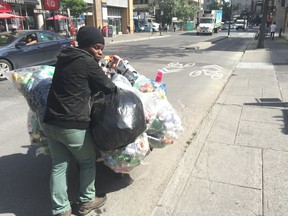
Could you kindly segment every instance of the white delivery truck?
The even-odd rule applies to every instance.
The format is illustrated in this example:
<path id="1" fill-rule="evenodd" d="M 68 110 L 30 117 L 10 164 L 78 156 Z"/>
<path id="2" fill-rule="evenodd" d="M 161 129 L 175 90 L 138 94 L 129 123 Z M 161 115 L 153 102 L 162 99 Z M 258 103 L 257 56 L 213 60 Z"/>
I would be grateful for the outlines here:
<path id="1" fill-rule="evenodd" d="M 211 10 L 213 11 L 206 12 L 205 11 L 203 15 L 200 19 L 199 24 L 197 28 L 197 35 L 202 34 L 210 34 L 217 33 L 221 27 L 222 23 L 222 10 Z"/>

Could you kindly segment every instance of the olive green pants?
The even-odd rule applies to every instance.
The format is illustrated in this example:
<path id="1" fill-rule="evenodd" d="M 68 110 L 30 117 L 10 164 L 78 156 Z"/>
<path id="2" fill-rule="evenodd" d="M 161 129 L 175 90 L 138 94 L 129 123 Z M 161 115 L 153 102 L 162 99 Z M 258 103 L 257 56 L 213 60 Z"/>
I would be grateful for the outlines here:
<path id="1" fill-rule="evenodd" d="M 65 212 L 71 208 L 67 192 L 68 188 L 67 183 L 67 178 L 68 166 L 71 155 L 74 156 L 79 166 L 80 172 L 80 180 L 79 201 L 83 202 L 87 202 L 94 198 L 96 193 L 95 189 L 96 161 L 96 153 L 89 130 L 69 129 L 62 128 L 47 124 L 44 124 L 44 131 L 47 135 L 52 161 L 52 167 L 50 179 L 50 186 L 52 206 L 52 211 L 53 215 Z"/>

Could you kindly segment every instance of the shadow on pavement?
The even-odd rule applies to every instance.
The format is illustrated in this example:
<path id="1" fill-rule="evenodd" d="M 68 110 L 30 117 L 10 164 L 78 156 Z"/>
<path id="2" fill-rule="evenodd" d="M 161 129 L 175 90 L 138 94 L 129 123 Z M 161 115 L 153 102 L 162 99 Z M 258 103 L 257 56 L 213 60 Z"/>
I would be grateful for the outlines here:
<path id="1" fill-rule="evenodd" d="M 260 98 L 255 100 L 258 102 L 254 103 L 244 103 L 244 105 L 255 106 L 275 107 L 288 107 L 288 102 L 283 102 L 278 98 Z M 281 131 L 282 131 L 282 133 L 287 135 L 288 133 L 288 110 L 284 109 L 281 109 L 283 115 L 281 116 L 274 116 L 275 119 L 279 119 L 276 121 L 283 121 L 283 125 L 284 125 Z"/>
<path id="2" fill-rule="evenodd" d="M 35 158 L 35 151 L 29 149 L 27 154 L 14 154 L 0 157 L 0 171 L 1 175 L 0 182 L 0 214 L 11 213 L 20 216 L 49 215 L 50 210 L 49 189 L 50 161 L 50 158 L 42 156 Z"/>
<path id="3" fill-rule="evenodd" d="M 13 214 L 17 216 L 51 216 L 51 209 L 49 183 L 51 164 L 50 156 L 45 156 L 41 155 L 36 158 L 35 155 L 35 148 L 31 147 L 26 154 L 14 154 L 0 157 L 0 171 L 1 175 L 0 182 L 0 215 Z M 102 163 L 97 163 L 96 185 L 97 193 L 108 193 L 119 190 L 130 185 L 133 181 L 129 175 L 117 174 L 115 173 Z M 76 196 L 79 186 L 77 167 L 75 161 L 72 160 L 70 164 L 68 185 L 69 189 L 69 199 L 72 201 L 76 201 Z"/>

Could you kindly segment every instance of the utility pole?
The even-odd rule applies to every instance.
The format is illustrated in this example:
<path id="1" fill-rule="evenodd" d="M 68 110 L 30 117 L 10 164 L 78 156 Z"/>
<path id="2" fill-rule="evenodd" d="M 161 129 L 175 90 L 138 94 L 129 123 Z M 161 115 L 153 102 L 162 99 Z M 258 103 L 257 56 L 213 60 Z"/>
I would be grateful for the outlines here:
<path id="1" fill-rule="evenodd" d="M 230 7 L 229 18 L 228 31 L 228 37 L 230 37 L 231 24 L 232 10 L 232 0 L 230 0 Z"/>

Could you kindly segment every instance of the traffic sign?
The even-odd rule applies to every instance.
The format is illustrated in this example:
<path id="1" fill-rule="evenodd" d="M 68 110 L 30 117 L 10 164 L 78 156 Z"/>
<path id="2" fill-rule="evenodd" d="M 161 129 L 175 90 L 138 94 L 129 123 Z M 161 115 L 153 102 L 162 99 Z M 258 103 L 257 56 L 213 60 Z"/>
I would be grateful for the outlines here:
<path id="1" fill-rule="evenodd" d="M 34 9 L 34 11 L 33 12 L 37 14 L 38 13 L 47 13 L 48 11 L 47 10 L 39 9 Z"/>

